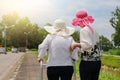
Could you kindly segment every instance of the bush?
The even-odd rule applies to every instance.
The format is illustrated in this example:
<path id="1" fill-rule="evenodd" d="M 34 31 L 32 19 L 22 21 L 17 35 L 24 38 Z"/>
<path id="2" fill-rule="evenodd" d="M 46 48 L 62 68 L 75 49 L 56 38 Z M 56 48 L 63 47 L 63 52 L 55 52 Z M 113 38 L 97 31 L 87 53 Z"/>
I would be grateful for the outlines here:
<path id="1" fill-rule="evenodd" d="M 39 49 L 33 48 L 31 49 L 29 50 L 31 51 L 37 51 Z"/>
<path id="2" fill-rule="evenodd" d="M 99 78 L 99 80 L 120 80 L 120 77 L 117 76 L 113 73 L 112 73 L 105 71 L 101 70 Z"/>
<path id="3" fill-rule="evenodd" d="M 120 55 L 120 49 L 112 49 L 108 51 L 110 54 L 116 55 Z"/>
<path id="4" fill-rule="evenodd" d="M 116 49 L 111 49 L 108 51 L 103 53 L 106 53 L 104 54 L 116 55 L 120 55 L 120 49 L 118 48 Z"/>
<path id="5" fill-rule="evenodd" d="M 114 68 L 120 67 L 120 57 L 119 56 L 107 55 L 102 55 L 101 60 L 102 58 L 102 64 L 105 65 L 109 66 L 110 67 L 116 67 Z"/>

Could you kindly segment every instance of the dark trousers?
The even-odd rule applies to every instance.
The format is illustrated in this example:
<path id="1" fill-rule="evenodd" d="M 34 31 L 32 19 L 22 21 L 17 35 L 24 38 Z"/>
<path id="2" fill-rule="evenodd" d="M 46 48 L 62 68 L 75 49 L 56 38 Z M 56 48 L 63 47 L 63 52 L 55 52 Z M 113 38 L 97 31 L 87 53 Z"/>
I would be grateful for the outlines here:
<path id="1" fill-rule="evenodd" d="M 72 78 L 73 70 L 73 66 L 54 66 L 56 67 L 51 66 L 53 67 L 48 67 L 47 70 L 47 74 L 48 80 L 60 80 L 58 79 L 65 80 L 71 80 Z"/>
<path id="2" fill-rule="evenodd" d="M 80 70 L 79 71 L 81 79 L 79 80 L 98 80 L 99 76 L 99 74 L 101 66 L 101 61 L 81 61 L 79 67 Z"/>

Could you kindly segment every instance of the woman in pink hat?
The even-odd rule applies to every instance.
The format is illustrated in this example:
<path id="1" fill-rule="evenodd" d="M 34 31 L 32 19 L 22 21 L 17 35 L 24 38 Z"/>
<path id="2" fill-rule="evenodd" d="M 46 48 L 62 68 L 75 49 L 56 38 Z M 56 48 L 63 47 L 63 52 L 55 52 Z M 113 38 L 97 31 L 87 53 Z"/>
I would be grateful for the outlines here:
<path id="1" fill-rule="evenodd" d="M 77 47 L 79 47 L 81 51 L 81 61 L 79 67 L 80 70 L 79 71 L 81 79 L 79 80 L 98 80 L 100 70 L 101 66 L 100 52 L 99 45 L 99 36 L 97 32 L 95 32 L 95 30 L 89 25 L 94 22 L 94 20 L 92 16 L 88 16 L 87 11 L 83 10 L 81 10 L 76 13 L 76 17 L 72 20 L 72 25 L 75 26 L 79 26 L 81 27 L 80 34 L 80 43 L 74 42 L 71 46 L 71 48 L 72 50 L 76 48 Z"/>

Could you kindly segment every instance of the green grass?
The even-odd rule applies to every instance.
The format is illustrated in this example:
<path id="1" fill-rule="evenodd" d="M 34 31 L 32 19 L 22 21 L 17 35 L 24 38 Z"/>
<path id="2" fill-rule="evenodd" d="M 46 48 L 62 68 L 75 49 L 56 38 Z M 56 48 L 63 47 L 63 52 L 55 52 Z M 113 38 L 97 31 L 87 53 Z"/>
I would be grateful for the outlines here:
<path id="1" fill-rule="evenodd" d="M 108 51 L 103 53 L 106 54 L 109 55 L 107 54 L 114 55 L 119 55 L 120 57 L 120 48 L 114 48 L 116 49 L 111 49 Z"/>
<path id="2" fill-rule="evenodd" d="M 109 71 L 105 71 L 101 69 L 99 77 L 99 80 L 120 80 L 120 76 L 116 75 L 115 72 L 110 71 L 112 72 Z M 76 62 L 76 75 L 79 80 L 79 66 L 80 60 L 79 60 L 77 61 Z M 109 59 L 108 57 L 107 61 Z"/>
<path id="3" fill-rule="evenodd" d="M 38 57 L 38 51 L 30 51 L 37 57 Z M 45 56 L 44 59 L 47 60 L 48 56 Z"/>
<path id="4" fill-rule="evenodd" d="M 38 56 L 38 52 L 36 51 L 32 51 L 35 56 L 37 57 Z"/>
<path id="5" fill-rule="evenodd" d="M 120 67 L 120 56 L 118 57 L 111 55 L 102 55 L 101 58 L 102 59 L 102 63 L 103 65 L 107 65 L 107 66 L 116 68 Z M 76 66 L 78 66 L 76 69 L 78 70 L 79 65 L 80 61 L 81 60 L 77 60 L 76 62 Z M 36 58 L 38 56 L 38 52 L 36 51 L 31 51 L 35 54 Z M 47 57 L 44 58 L 47 59 Z"/>
<path id="6" fill-rule="evenodd" d="M 102 55 L 101 60 L 102 60 L 102 64 L 105 65 L 109 66 L 110 67 L 116 68 L 120 68 L 120 57 L 119 56 L 107 55 Z M 111 71 L 107 71 L 101 70 L 99 77 L 99 80 L 120 80 L 120 77 L 116 75 L 114 71 L 113 72 Z M 80 59 L 76 61 L 76 74 L 78 78 L 79 76 L 79 67 Z"/>
<path id="7" fill-rule="evenodd" d="M 80 59 L 76 61 L 75 63 L 76 69 L 76 73 L 78 77 L 79 75 L 79 69 Z"/>
<path id="8" fill-rule="evenodd" d="M 99 77 L 99 80 L 120 80 L 120 77 L 115 75 L 114 73 L 106 71 L 101 70 Z"/>
<path id="9" fill-rule="evenodd" d="M 101 56 L 102 64 L 105 65 L 106 65 L 110 67 L 116 68 L 120 68 L 120 56 L 116 57 L 118 56 L 110 55 L 103 55 Z M 120 80 L 120 76 L 117 76 L 114 72 L 110 71 L 106 71 L 102 70 L 100 71 L 99 80 Z M 78 80 L 79 78 L 79 67 L 80 59 L 75 62 L 76 64 L 76 73 Z M 36 55 L 34 56 L 38 56 L 38 52 L 37 51 L 33 51 L 33 53 Z M 47 59 L 47 58 L 48 57 L 44 58 Z"/>
<path id="10" fill-rule="evenodd" d="M 107 55 L 102 55 L 101 60 L 102 58 L 102 64 L 105 65 L 110 66 L 108 67 L 120 68 L 120 56 Z"/>

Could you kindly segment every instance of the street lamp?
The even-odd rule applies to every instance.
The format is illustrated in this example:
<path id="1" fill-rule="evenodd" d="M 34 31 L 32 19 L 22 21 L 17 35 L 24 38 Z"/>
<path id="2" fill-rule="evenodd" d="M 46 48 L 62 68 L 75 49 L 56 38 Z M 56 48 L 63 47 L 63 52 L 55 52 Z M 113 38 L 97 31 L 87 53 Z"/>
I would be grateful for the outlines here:
<path id="1" fill-rule="evenodd" d="M 4 31 L 3 30 L 2 35 L 4 39 L 5 43 L 4 41 L 5 52 L 6 50 L 6 30 L 7 26 L 5 24 Z"/>
<path id="2" fill-rule="evenodd" d="M 26 48 L 27 50 L 28 40 L 28 34 L 31 32 L 24 32 L 24 33 L 26 36 Z"/>
<path id="3" fill-rule="evenodd" d="M 6 29 L 9 28 L 7 25 L 5 25 L 3 33 L 3 36 L 5 41 L 4 48 L 5 46 L 5 51 L 7 51 L 6 46 L 6 37 L 7 39 L 6 34 Z M 13 25 L 9 27 L 14 27 L 14 25 Z"/>

